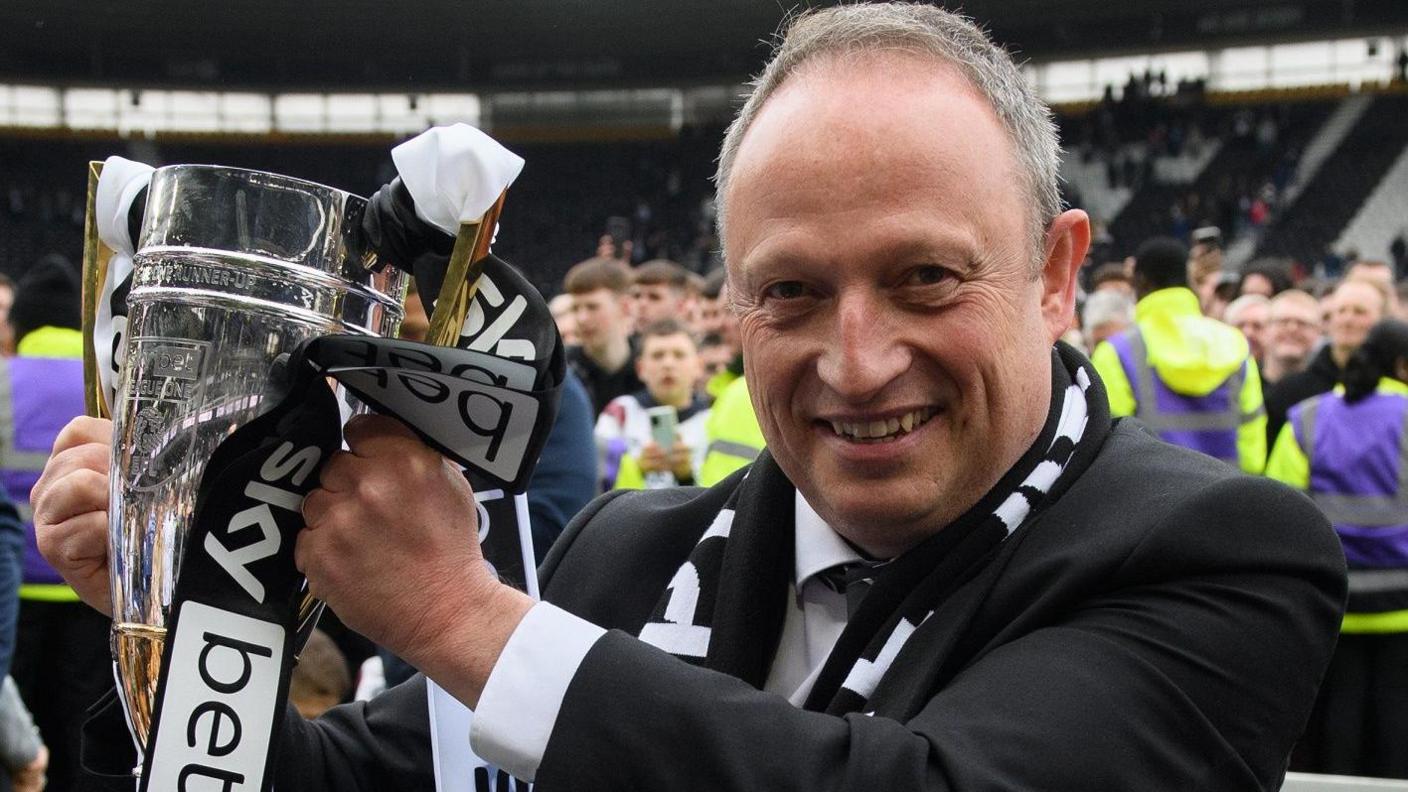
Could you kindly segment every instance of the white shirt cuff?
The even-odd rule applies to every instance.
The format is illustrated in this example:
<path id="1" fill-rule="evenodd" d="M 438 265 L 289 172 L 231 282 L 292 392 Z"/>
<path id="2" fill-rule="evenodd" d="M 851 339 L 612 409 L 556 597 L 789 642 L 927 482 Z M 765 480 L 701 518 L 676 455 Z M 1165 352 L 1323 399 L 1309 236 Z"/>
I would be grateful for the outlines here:
<path id="1" fill-rule="evenodd" d="M 522 780 L 531 782 L 536 776 L 568 687 L 586 655 L 606 630 L 548 603 L 539 602 L 531 608 L 509 638 L 483 689 L 470 729 L 470 747 L 476 755 Z"/>

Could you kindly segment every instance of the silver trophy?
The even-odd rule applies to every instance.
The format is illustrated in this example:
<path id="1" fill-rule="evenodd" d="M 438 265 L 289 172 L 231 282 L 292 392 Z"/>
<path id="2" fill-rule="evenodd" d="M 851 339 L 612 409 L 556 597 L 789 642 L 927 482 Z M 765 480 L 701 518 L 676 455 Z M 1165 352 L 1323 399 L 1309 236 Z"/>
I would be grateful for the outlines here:
<path id="1" fill-rule="evenodd" d="M 363 248 L 359 233 L 365 200 L 322 185 L 268 173 L 220 167 L 182 165 L 158 169 L 152 177 L 131 276 L 125 347 L 113 408 L 114 430 L 110 524 L 111 591 L 114 610 L 113 650 L 121 692 L 138 743 L 146 749 L 175 580 L 204 467 L 215 448 L 235 430 L 261 413 L 263 396 L 274 360 L 306 338 L 331 333 L 394 335 L 402 318 L 407 276 L 391 268 L 375 271 L 375 256 Z"/>

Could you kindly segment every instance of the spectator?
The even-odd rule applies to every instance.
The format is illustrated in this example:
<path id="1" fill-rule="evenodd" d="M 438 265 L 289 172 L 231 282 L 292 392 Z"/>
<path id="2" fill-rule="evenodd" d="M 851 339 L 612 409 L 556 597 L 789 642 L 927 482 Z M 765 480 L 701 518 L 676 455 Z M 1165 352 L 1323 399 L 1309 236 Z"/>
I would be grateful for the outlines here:
<path id="1" fill-rule="evenodd" d="M 707 275 L 701 291 L 697 325 L 694 330 L 702 336 L 711 333 L 717 333 L 729 344 L 737 347 L 737 336 L 736 319 L 726 303 L 726 299 L 724 291 L 726 274 L 721 266 Z"/>
<path id="2" fill-rule="evenodd" d="M 289 699 L 303 718 L 316 718 L 328 709 L 347 700 L 352 687 L 352 682 L 345 657 L 330 637 L 320 629 L 314 629 L 294 668 L 289 687 Z"/>
<path id="3" fill-rule="evenodd" d="M 1270 401 L 1270 389 L 1287 376 L 1305 370 L 1322 335 L 1322 324 L 1319 314 L 1319 304 L 1311 295 L 1296 289 L 1290 289 L 1279 294 L 1269 302 L 1266 348 L 1261 369 L 1264 384 Z M 1268 447 L 1274 438 L 1269 438 Z"/>
<path id="4" fill-rule="evenodd" d="M 1188 256 L 1188 272 L 1187 285 L 1193 287 L 1193 291 L 1198 297 L 1198 309 L 1209 318 L 1221 318 L 1226 303 L 1218 293 L 1218 287 L 1222 282 L 1222 249 L 1199 241 Z"/>
<path id="5" fill-rule="evenodd" d="M 580 341 L 577 334 L 572 294 L 559 294 L 549 301 L 549 309 L 557 325 L 558 330 L 564 344 L 568 346 L 580 345 Z"/>
<path id="6" fill-rule="evenodd" d="M 1267 475 L 1308 492 L 1339 533 L 1349 567 L 1349 598 L 1340 637 L 1300 752 L 1310 771 L 1343 775 L 1408 778 L 1408 616 L 1408 512 L 1401 452 L 1408 440 L 1408 324 L 1387 319 L 1375 325 L 1345 363 L 1342 386 L 1293 406 L 1267 465 Z"/>
<path id="7" fill-rule="evenodd" d="M 51 753 L 49 776 L 52 789 L 83 789 L 78 763 L 80 732 L 85 708 L 110 685 L 109 620 L 84 604 L 39 554 L 30 517 L 30 492 L 60 431 L 69 420 L 84 413 L 84 395 L 79 276 L 72 266 L 61 256 L 46 256 L 20 280 L 10 317 L 17 343 L 17 356 L 0 365 L 0 376 L 9 381 L 0 391 L 10 397 L 0 403 L 0 438 L 5 438 L 3 480 L 7 492 L 25 516 L 26 539 L 17 644 L 12 673 Z"/>
<path id="8" fill-rule="evenodd" d="M 1186 287 L 1187 248 L 1173 238 L 1161 237 L 1146 241 L 1135 254 L 1135 283 L 1140 299 L 1136 307 L 1136 326 L 1096 347 L 1091 359 L 1106 385 L 1111 411 L 1115 416 L 1136 416 L 1166 441 L 1197 450 L 1253 473 L 1261 473 L 1266 457 L 1265 421 L 1260 380 L 1246 340 L 1235 330 L 1201 315 L 1196 295 Z M 1198 416 L 1197 428 L 1187 428 L 1191 416 Z"/>
<path id="9" fill-rule="evenodd" d="M 634 270 L 631 290 L 634 309 L 635 326 L 638 331 L 655 322 L 670 318 L 684 321 L 691 311 L 689 285 L 689 272 L 680 265 L 667 259 L 653 259 L 642 264 Z"/>
<path id="10" fill-rule="evenodd" d="M 1363 341 L 1370 329 L 1387 315 L 1387 296 L 1376 283 L 1363 280 L 1344 280 L 1329 297 L 1330 317 L 1327 323 L 1328 342 L 1312 359 L 1304 371 L 1285 376 L 1268 394 L 1266 404 L 1268 437 L 1278 437 L 1290 406 L 1314 396 L 1329 391 L 1340 381 L 1345 363 Z"/>
<path id="11" fill-rule="evenodd" d="M 695 390 L 701 367 L 695 342 L 685 325 L 673 319 L 664 319 L 647 326 L 641 333 L 641 353 L 637 362 L 638 373 L 645 386 L 643 390 L 614 399 L 599 416 L 595 431 L 598 447 L 610 449 L 605 473 L 615 488 L 654 489 L 694 483 L 705 455 L 704 426 L 708 419 L 708 404 Z M 651 412 L 654 408 L 673 409 L 673 445 L 663 449 L 657 442 Z"/>
<path id="12" fill-rule="evenodd" d="M 9 277 L 0 273 L 0 356 L 7 357 L 14 355 L 14 340 L 13 329 L 10 324 L 9 314 L 14 301 L 15 291 L 15 282 Z"/>
<path id="13" fill-rule="evenodd" d="M 718 332 L 705 334 L 699 341 L 699 353 L 701 365 L 701 376 L 697 383 L 696 390 L 711 401 L 715 396 L 709 392 L 709 384 L 712 379 L 727 372 L 737 355 L 736 348 L 728 344 Z"/>
<path id="14" fill-rule="evenodd" d="M 1252 356 L 1261 367 L 1264 354 L 1270 309 L 1270 300 L 1259 293 L 1248 293 L 1232 301 L 1224 313 L 1224 321 L 1238 329 L 1248 341 Z"/>
<path id="15" fill-rule="evenodd" d="M 1199 241 L 1194 244 L 1189 253 L 1186 282 L 1184 285 L 1190 286 L 1199 298 L 1200 307 L 1204 315 L 1213 318 L 1220 318 L 1221 314 L 1214 304 L 1217 300 L 1216 291 L 1223 274 L 1223 253 L 1220 241 L 1220 234 L 1215 227 L 1194 231 L 1195 235 L 1206 230 L 1205 241 Z"/>
<path id="16" fill-rule="evenodd" d="M 1126 296 L 1121 288 L 1108 288 L 1103 290 L 1098 290 L 1088 297 L 1082 309 L 1082 325 L 1086 342 L 1092 350 L 1109 337 L 1126 330 L 1135 320 L 1135 303 L 1131 296 Z"/>
<path id="17" fill-rule="evenodd" d="M 1364 280 L 1375 284 L 1386 296 L 1388 303 L 1386 315 L 1396 314 L 1398 309 L 1396 285 L 1392 266 L 1387 262 L 1375 260 L 1360 260 L 1351 265 L 1346 275 L 1346 280 Z"/>
<path id="18" fill-rule="evenodd" d="M 634 367 L 635 351 L 630 340 L 632 327 L 631 272 L 621 261 L 597 257 L 581 262 L 570 269 L 564 279 L 565 292 L 571 295 L 579 345 L 568 348 L 568 361 L 586 388 L 591 400 L 593 415 L 598 414 L 611 399 L 639 390 L 642 386 Z"/>
<path id="19" fill-rule="evenodd" d="M 724 371 L 714 375 L 707 387 L 710 397 L 716 399 L 728 385 L 744 374 L 737 315 L 729 304 L 727 293 L 726 272 L 722 266 L 708 273 L 701 291 L 699 317 L 695 331 L 702 336 L 714 333 L 718 334 L 724 343 L 734 350 L 734 356 Z"/>
<path id="20" fill-rule="evenodd" d="M 681 319 L 689 328 L 697 328 L 703 295 L 707 283 L 704 276 L 692 271 L 687 271 L 687 275 L 683 311 L 679 316 L 673 318 Z M 696 337 L 699 333 L 695 329 Z"/>
<path id="21" fill-rule="evenodd" d="M 1123 262 L 1107 262 L 1094 269 L 1091 278 L 1091 290 L 1093 294 L 1103 291 L 1113 291 L 1121 293 L 1128 297 L 1131 303 L 1136 299 L 1132 276 L 1128 266 Z"/>
<path id="22" fill-rule="evenodd" d="M 1257 294 L 1269 299 L 1294 286 L 1288 269 L 1283 263 L 1273 260 L 1260 260 L 1250 264 L 1242 270 L 1237 289 L 1238 295 Z"/>
<path id="23" fill-rule="evenodd" d="M 706 453 L 698 482 L 701 486 L 712 487 L 734 472 L 754 461 L 765 446 L 765 439 L 751 401 L 746 377 L 738 377 L 720 392 L 713 405 L 706 429 Z"/>

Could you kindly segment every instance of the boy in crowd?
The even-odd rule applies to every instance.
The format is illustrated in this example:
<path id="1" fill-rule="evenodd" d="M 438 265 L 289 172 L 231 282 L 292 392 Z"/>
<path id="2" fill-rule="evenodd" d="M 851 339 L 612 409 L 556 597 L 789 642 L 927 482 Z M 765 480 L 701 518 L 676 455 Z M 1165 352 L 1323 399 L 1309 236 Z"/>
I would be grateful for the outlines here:
<path id="1" fill-rule="evenodd" d="M 696 385 L 696 390 L 707 400 L 711 402 L 717 395 L 716 390 L 720 390 L 737 377 L 730 374 L 729 369 L 737 357 L 736 347 L 727 343 L 719 333 L 711 332 L 705 334 L 700 338 L 698 346 L 701 365 L 701 372 Z M 714 382 L 716 378 L 720 378 L 718 382 Z"/>
<path id="2" fill-rule="evenodd" d="M 705 453 L 704 431 L 709 405 L 694 389 L 702 367 L 695 341 L 686 326 L 675 319 L 662 319 L 642 329 L 636 370 L 646 388 L 610 401 L 598 419 L 595 431 L 598 447 L 605 455 L 604 477 L 607 484 L 618 488 L 661 488 L 693 483 Z M 673 435 L 673 442 L 665 446 L 659 441 L 666 435 Z"/>
<path id="3" fill-rule="evenodd" d="M 568 347 L 568 362 L 586 387 L 591 400 L 593 415 L 598 414 L 611 399 L 638 390 L 642 385 L 636 374 L 634 363 L 635 355 L 630 339 L 632 327 L 632 274 L 625 264 L 612 259 L 592 258 L 574 265 L 564 277 L 564 291 L 570 295 L 578 345 Z"/>
<path id="4" fill-rule="evenodd" d="M 692 313 L 689 273 L 681 265 L 666 259 L 653 259 L 640 265 L 633 273 L 633 285 L 631 291 L 635 314 L 635 326 L 638 331 L 660 320 L 669 319 L 683 320 Z"/>

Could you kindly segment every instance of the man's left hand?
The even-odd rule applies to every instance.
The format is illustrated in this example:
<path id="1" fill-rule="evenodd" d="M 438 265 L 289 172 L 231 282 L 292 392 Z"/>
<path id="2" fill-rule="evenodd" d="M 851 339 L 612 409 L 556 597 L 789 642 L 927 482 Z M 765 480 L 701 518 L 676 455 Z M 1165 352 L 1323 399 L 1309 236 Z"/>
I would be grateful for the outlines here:
<path id="1" fill-rule="evenodd" d="M 299 535 L 295 552 L 297 567 L 307 575 L 311 594 L 325 600 L 347 625 L 420 668 L 458 698 L 473 706 L 507 639 L 532 604 L 530 597 L 497 581 L 480 552 L 474 495 L 462 472 L 425 444 L 398 420 L 379 416 L 360 416 L 348 423 L 345 437 L 349 450 L 334 454 L 321 471 L 320 487 L 304 499 L 303 512 L 308 526 Z"/>

